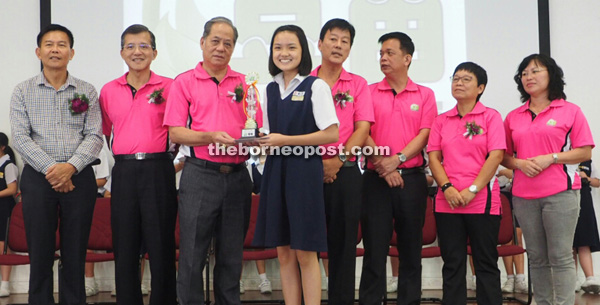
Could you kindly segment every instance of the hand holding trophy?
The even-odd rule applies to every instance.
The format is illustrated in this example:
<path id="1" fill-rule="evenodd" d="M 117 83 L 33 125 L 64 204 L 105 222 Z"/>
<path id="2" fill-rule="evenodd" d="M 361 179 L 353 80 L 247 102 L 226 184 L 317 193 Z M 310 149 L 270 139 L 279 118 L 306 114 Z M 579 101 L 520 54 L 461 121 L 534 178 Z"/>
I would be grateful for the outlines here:
<path id="1" fill-rule="evenodd" d="M 244 93 L 244 97 L 242 101 L 242 105 L 244 108 L 244 112 L 247 117 L 245 124 L 244 129 L 242 129 L 242 137 L 235 141 L 239 143 L 242 142 L 252 142 L 256 141 L 259 137 L 259 133 L 258 126 L 256 119 L 256 115 L 260 107 L 259 98 L 259 92 L 256 84 L 258 81 L 258 73 L 253 72 L 246 75 L 245 80 L 248 87 Z"/>

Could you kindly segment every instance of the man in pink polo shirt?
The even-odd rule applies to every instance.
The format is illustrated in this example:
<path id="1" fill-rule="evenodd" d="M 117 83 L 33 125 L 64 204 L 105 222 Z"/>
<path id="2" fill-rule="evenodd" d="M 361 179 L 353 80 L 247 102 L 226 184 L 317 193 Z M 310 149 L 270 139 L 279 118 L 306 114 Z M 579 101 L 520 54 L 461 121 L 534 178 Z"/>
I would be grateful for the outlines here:
<path id="1" fill-rule="evenodd" d="M 235 145 L 235 139 L 240 138 L 247 118 L 245 114 L 241 96 L 235 94 L 236 88 L 245 84 L 245 76 L 232 70 L 228 65 L 238 36 L 237 30 L 228 18 L 216 17 L 206 22 L 200 43 L 204 59 L 193 69 L 181 74 L 175 79 L 169 97 L 164 123 L 169 129 L 172 140 L 177 143 L 190 146 L 190 156 L 186 161 L 180 182 L 179 204 L 180 226 L 180 255 L 177 288 L 179 303 L 183 305 L 204 305 L 204 296 L 202 274 L 211 239 L 215 237 L 216 264 L 214 270 L 214 295 L 217 304 L 240 304 L 239 291 L 239 281 L 242 268 L 242 251 L 244 236 L 248 225 L 251 200 L 252 183 L 245 165 L 246 155 L 226 155 L 223 151 L 215 149 L 215 145 Z M 262 113 L 257 113 L 257 118 L 262 117 Z"/>
<path id="2" fill-rule="evenodd" d="M 386 260 L 393 227 L 397 234 L 400 266 L 397 293 L 397 304 L 416 304 L 420 303 L 421 287 L 421 243 L 427 196 L 427 183 L 423 168 L 425 164 L 423 149 L 427 143 L 430 129 L 437 114 L 435 96 L 431 89 L 415 84 L 408 76 L 408 69 L 411 63 L 414 45 L 409 36 L 398 31 L 383 35 L 380 39 L 380 67 L 385 76 L 381 82 L 370 85 L 375 117 L 375 122 L 371 128 L 371 135 L 366 142 L 366 147 L 389 146 L 389 154 L 370 156 L 364 176 L 363 191 L 363 204 L 361 222 L 365 252 L 360 287 L 360 304 L 370 305 L 379 304 L 385 292 Z"/>
<path id="3" fill-rule="evenodd" d="M 330 304 L 354 304 L 356 248 L 356 241 L 360 216 L 362 175 L 357 165 L 355 153 L 361 149 L 369 133 L 371 124 L 374 120 L 372 103 L 366 80 L 357 75 L 349 73 L 343 68 L 344 61 L 348 58 L 355 34 L 355 29 L 348 21 L 341 19 L 332 19 L 325 24 L 321 30 L 318 45 L 322 55 L 322 64 L 310 74 L 325 80 L 332 89 L 337 116 L 340 122 L 339 130 L 340 134 L 339 141 L 323 148 L 335 148 L 336 154 L 323 155 L 324 179 L 324 192 L 327 223 L 329 268 L 328 295 Z"/>
<path id="4" fill-rule="evenodd" d="M 125 75 L 106 84 L 99 95 L 103 118 L 103 132 L 109 140 L 113 134 L 111 147 L 115 160 L 112 177 L 111 221 L 115 259 L 115 277 L 117 296 L 117 304 L 143 304 L 142 300 L 139 265 L 139 259 L 142 239 L 148 251 L 152 276 L 150 304 L 176 304 L 175 275 L 175 252 L 174 233 L 177 210 L 175 176 L 167 128 L 162 124 L 172 79 L 157 75 L 150 70 L 150 66 L 157 54 L 154 34 L 145 26 L 137 24 L 126 28 L 121 37 L 121 56 L 130 69 Z"/>

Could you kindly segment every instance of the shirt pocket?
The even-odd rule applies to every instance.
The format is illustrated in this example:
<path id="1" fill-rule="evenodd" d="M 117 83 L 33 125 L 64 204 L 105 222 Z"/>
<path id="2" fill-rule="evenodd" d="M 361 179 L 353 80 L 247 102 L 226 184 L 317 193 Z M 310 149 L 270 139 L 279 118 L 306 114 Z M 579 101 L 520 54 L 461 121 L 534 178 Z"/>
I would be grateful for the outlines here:
<path id="1" fill-rule="evenodd" d="M 65 119 L 65 123 L 67 127 L 73 130 L 83 130 L 84 128 L 85 123 L 87 115 L 87 111 L 84 113 L 72 114 L 70 113 L 66 115 Z"/>

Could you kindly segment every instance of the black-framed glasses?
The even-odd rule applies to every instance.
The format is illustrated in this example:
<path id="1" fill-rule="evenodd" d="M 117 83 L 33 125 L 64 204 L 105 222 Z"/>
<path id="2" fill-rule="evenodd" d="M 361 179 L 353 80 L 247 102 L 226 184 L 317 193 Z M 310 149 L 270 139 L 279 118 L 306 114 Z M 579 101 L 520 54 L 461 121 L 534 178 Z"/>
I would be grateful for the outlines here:
<path id="1" fill-rule="evenodd" d="M 462 80 L 462 82 L 463 84 L 471 82 L 473 79 L 473 77 L 471 76 L 465 76 L 461 77 L 457 76 L 451 76 L 450 79 L 453 83 L 457 83 Z"/>

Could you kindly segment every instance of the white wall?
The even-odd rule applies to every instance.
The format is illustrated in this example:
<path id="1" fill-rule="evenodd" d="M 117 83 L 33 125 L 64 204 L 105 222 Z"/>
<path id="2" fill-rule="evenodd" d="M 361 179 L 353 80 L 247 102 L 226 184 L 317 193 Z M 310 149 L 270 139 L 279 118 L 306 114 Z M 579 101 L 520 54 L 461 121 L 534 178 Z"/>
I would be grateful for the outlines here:
<path id="1" fill-rule="evenodd" d="M 0 72 L 0 132 L 3 132 L 10 136 L 9 111 L 9 104 L 13 89 L 18 83 L 40 72 L 40 64 L 35 55 L 36 37 L 39 32 L 39 1 L 35 0 L 8 0 L 6 1 L 0 1 L 0 38 L 2 49 L 0 59 L 0 65 L 2 69 Z"/>
<path id="2" fill-rule="evenodd" d="M 568 100 L 581 106 L 587 117 L 594 133 L 596 143 L 600 143 L 600 120 L 596 121 L 600 114 L 596 95 L 598 86 L 595 76 L 600 69 L 600 34 L 597 30 L 600 26 L 600 2 L 584 0 L 563 1 L 559 0 L 550 0 L 550 19 L 552 55 L 565 72 L 567 85 L 566 89 Z M 113 34 L 123 30 L 110 21 L 112 16 L 122 22 L 122 11 L 107 8 L 108 2 L 86 1 L 55 1 L 53 7 L 54 21 L 68 26 L 73 18 L 86 20 L 91 26 L 103 29 L 100 35 L 92 36 L 72 28 L 75 35 L 75 45 L 76 55 L 70 66 L 70 71 L 75 75 L 91 82 L 99 89 L 102 84 L 120 75 L 122 70 L 116 71 L 101 68 L 108 66 L 121 66 L 118 51 L 119 37 Z M 39 2 L 35 0 L 2 0 L 0 5 L 0 39 L 3 43 L 0 64 L 3 68 L 0 73 L 0 131 L 10 134 L 8 115 L 10 96 L 15 85 L 39 72 L 39 63 L 34 53 L 36 36 L 39 31 Z M 515 9 L 515 18 L 511 20 L 490 20 L 490 29 L 487 36 L 475 37 L 468 37 L 468 39 L 482 39 L 482 48 L 469 51 L 469 60 L 478 61 L 480 52 L 496 52 L 499 61 L 506 63 L 506 67 L 502 73 L 503 77 L 511 77 L 519 62 L 526 54 L 512 54 L 510 45 L 494 45 L 492 37 L 503 34 L 501 27 L 502 22 L 517 22 L 530 16 L 520 16 L 519 11 Z M 490 87 L 484 96 L 495 96 L 505 91 L 506 99 L 489 101 L 490 106 L 496 106 L 504 116 L 509 110 L 518 107 L 518 95 L 515 88 L 493 88 L 493 79 L 499 77 L 495 74 L 490 76 Z M 423 261 L 423 270 L 424 288 L 441 288 L 441 261 L 437 259 L 428 259 Z M 27 292 L 28 267 L 15 267 L 11 279 L 14 292 Z M 101 288 L 110 289 L 112 284 L 112 263 L 98 265 L 97 275 L 101 281 Z M 254 288 L 257 281 L 255 267 L 248 263 L 243 276 L 248 288 Z M 267 262 L 267 270 L 270 277 L 275 279 L 274 287 L 280 287 L 278 281 L 279 275 L 275 262 Z M 514 44 L 538 45 L 536 41 L 519 41 L 519 36 L 514 36 Z M 88 10 L 91 14 L 73 14 L 74 11 L 82 12 L 83 5 L 92 5 L 94 9 Z M 600 261 L 598 254 L 594 254 L 595 271 L 600 274 Z M 594 160 L 600 160 L 600 152 L 596 148 L 593 154 Z M 360 275 L 360 262 L 358 263 L 356 283 Z M 111 11 L 107 15 L 100 12 L 106 9 Z M 596 202 L 600 202 L 596 191 L 595 198 Z M 481 63 L 485 68 L 487 63 Z M 93 69 L 89 67 L 102 67 Z"/>
<path id="3" fill-rule="evenodd" d="M 581 107 L 590 125 L 596 145 L 600 145 L 600 97 L 598 97 L 598 81 L 596 77 L 600 69 L 600 32 L 596 29 L 600 29 L 600 1 L 579 0 L 573 1 L 550 0 L 550 11 L 551 55 L 564 70 L 565 76 L 567 100 L 576 104 Z M 596 218 L 600 220 L 600 199 L 599 192 L 596 188 L 594 195 Z M 593 253 L 595 275 L 600 275 L 600 252 Z M 600 149 L 595 148 L 591 159 L 596 161 L 596 167 L 600 162 Z M 583 279 L 583 273 L 579 267 L 578 278 Z"/>
<path id="4" fill-rule="evenodd" d="M 34 52 L 36 45 L 36 37 L 39 32 L 39 0 L 10 0 L 8 1 L 0 1 L 0 36 L 2 43 L 2 49 L 0 59 L 0 65 L 2 69 L 0 73 L 0 131 L 6 133 L 11 139 L 9 119 L 9 104 L 13 89 L 20 82 L 40 72 L 40 64 Z M 29 266 L 17 266 L 11 276 L 11 283 L 14 291 L 27 292 Z"/>

